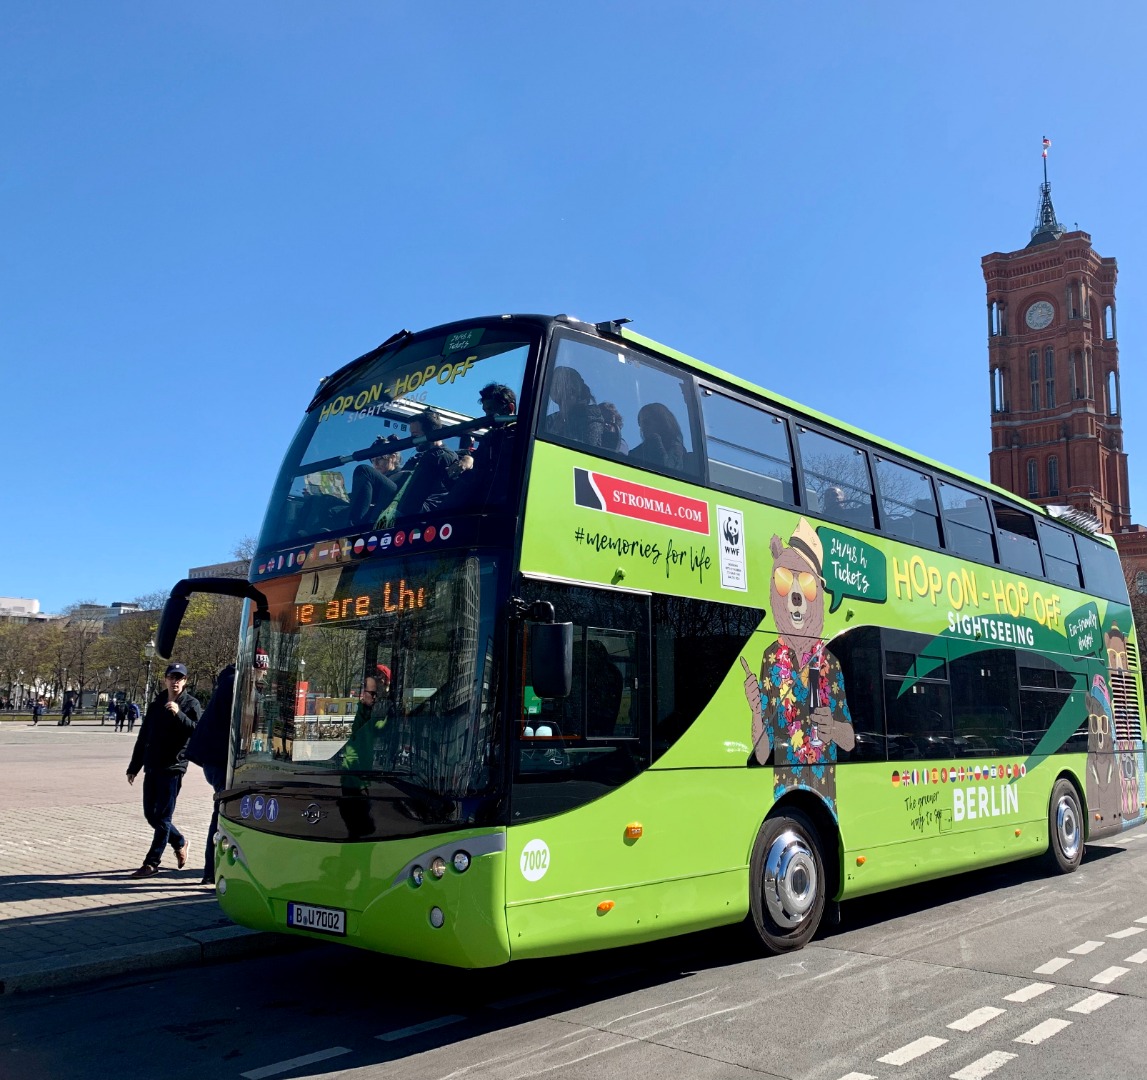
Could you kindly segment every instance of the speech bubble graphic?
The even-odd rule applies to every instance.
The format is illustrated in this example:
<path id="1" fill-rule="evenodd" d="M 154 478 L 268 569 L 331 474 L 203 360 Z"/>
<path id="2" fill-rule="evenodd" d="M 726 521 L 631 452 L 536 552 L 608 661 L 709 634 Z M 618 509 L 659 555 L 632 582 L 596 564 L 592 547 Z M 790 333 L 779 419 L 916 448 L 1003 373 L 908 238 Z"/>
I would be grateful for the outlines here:
<path id="1" fill-rule="evenodd" d="M 1103 634 L 1097 606 L 1094 602 L 1089 602 L 1075 609 L 1063 619 L 1072 654 L 1080 656 L 1094 656 L 1100 653 L 1103 642 Z"/>
<path id="2" fill-rule="evenodd" d="M 835 612 L 846 598 L 882 604 L 887 601 L 887 562 L 883 552 L 849 534 L 824 526 L 815 529 L 823 547 L 823 574 L 826 592 L 832 597 L 829 613 Z"/>

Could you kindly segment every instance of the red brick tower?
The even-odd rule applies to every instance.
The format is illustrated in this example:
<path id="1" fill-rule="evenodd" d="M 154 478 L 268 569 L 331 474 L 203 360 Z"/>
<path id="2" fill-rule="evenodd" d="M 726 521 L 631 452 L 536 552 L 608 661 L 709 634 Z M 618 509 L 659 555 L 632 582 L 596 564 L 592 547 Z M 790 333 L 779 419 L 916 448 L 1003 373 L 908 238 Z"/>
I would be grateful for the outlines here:
<path id="1" fill-rule="evenodd" d="M 1069 505 L 1100 520 L 1104 533 L 1132 532 L 1127 459 L 1123 443 L 1115 306 L 1116 260 L 1098 256 L 1086 231 L 1066 231 L 1056 218 L 1047 181 L 1047 139 L 1044 143 L 1044 178 L 1036 224 L 1029 243 L 1021 250 L 989 254 L 982 259 L 988 306 L 992 444 L 989 475 L 995 483 L 1041 504 Z"/>

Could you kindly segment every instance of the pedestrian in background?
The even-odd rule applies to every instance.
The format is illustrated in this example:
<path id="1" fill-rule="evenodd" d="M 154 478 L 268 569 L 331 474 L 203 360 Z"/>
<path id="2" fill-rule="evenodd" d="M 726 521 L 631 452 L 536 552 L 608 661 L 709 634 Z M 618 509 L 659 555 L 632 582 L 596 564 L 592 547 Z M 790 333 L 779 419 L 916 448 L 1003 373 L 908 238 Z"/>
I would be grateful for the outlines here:
<path id="1" fill-rule="evenodd" d="M 70 725 L 71 721 L 71 717 L 74 709 L 74 702 L 70 693 L 65 693 L 62 708 L 61 718 L 58 722 L 58 726 Z"/>
<path id="2" fill-rule="evenodd" d="M 140 707 L 133 701 L 129 701 L 126 706 L 127 726 L 128 733 L 132 732 L 138 719 L 140 718 Z"/>
<path id="3" fill-rule="evenodd" d="M 225 788 L 227 774 L 229 739 L 236 673 L 236 665 L 230 664 L 219 673 L 214 691 L 188 744 L 187 758 L 202 768 L 205 777 L 216 795 Z M 215 850 L 214 837 L 218 822 L 218 802 L 213 799 L 213 809 L 206 840 L 204 871 L 200 884 L 215 885 L 214 854 Z"/>
<path id="4" fill-rule="evenodd" d="M 33 726 L 37 726 L 45 711 L 45 703 L 42 697 L 35 701 L 32 708 L 33 722 Z"/>
<path id="5" fill-rule="evenodd" d="M 176 856 L 177 868 L 182 869 L 186 863 L 188 845 L 186 839 L 172 821 L 177 799 L 187 767 L 187 744 L 202 713 L 200 702 L 186 691 L 187 668 L 182 663 L 170 663 L 165 671 L 165 689 L 148 705 L 126 774 L 130 785 L 143 768 L 143 803 L 145 818 L 154 830 L 153 840 L 141 866 L 131 874 L 131 878 L 145 878 L 157 874 L 165 847 L 170 844 Z"/>
<path id="6" fill-rule="evenodd" d="M 114 706 L 115 728 L 116 733 L 124 730 L 127 715 L 126 704 L 123 700 L 115 702 Z"/>

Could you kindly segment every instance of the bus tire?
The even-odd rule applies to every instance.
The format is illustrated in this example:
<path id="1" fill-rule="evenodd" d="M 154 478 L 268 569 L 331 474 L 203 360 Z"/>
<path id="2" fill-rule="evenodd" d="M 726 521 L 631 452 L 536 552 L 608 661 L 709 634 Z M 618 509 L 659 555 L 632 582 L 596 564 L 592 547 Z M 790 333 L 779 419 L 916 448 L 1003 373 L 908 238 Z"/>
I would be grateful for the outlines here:
<path id="1" fill-rule="evenodd" d="M 1054 785 L 1048 810 L 1049 849 L 1047 861 L 1050 868 L 1064 874 L 1076 871 L 1082 860 L 1084 845 L 1084 821 L 1078 794 L 1072 783 L 1061 777 Z"/>
<path id="2" fill-rule="evenodd" d="M 815 828 L 807 817 L 798 810 L 794 809 L 766 820 L 759 831 L 750 862 L 750 916 L 756 936 L 767 952 L 778 954 L 801 949 L 813 936 L 821 923 L 826 901 L 826 882 L 824 864 Z"/>

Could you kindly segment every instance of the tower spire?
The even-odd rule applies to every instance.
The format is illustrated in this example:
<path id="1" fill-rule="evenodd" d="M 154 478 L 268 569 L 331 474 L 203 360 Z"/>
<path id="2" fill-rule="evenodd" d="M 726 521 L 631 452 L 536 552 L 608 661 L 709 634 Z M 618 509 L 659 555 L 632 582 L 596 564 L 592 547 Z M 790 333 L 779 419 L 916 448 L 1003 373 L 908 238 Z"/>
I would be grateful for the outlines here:
<path id="1" fill-rule="evenodd" d="M 1043 173 L 1044 179 L 1040 189 L 1041 195 L 1035 226 L 1031 232 L 1031 240 L 1027 246 L 1031 247 L 1056 240 L 1065 232 L 1064 226 L 1058 222 L 1051 199 L 1047 168 L 1047 158 L 1051 140 L 1045 136 L 1042 141 Z"/>

